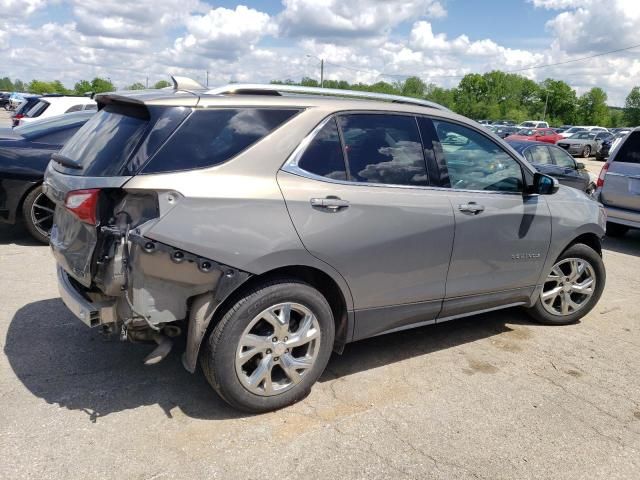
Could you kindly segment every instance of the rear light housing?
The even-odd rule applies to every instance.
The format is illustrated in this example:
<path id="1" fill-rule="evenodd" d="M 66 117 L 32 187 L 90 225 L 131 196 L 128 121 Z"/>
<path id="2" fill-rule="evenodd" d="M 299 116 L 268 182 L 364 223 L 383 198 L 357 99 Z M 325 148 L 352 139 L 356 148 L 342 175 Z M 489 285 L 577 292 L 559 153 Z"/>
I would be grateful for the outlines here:
<path id="1" fill-rule="evenodd" d="M 597 188 L 600 188 L 604 186 L 605 177 L 609 167 L 609 163 L 604 163 L 600 172 L 596 185 Z"/>
<path id="2" fill-rule="evenodd" d="M 100 189 L 85 189 L 81 190 L 75 190 L 67 193 L 64 204 L 67 209 L 79 218 L 83 222 L 93 225 L 97 225 L 97 208 L 100 191 Z"/>
<path id="3" fill-rule="evenodd" d="M 13 117 L 16 119 L 20 119 L 24 117 L 24 114 L 20 113 L 21 114 L 17 114 Z"/>

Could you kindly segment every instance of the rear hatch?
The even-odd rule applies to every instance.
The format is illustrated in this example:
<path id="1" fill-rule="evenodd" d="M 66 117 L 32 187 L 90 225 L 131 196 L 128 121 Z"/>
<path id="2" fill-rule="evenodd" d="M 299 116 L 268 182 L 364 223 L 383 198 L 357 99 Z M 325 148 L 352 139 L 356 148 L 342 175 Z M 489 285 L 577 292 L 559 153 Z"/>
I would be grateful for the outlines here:
<path id="1" fill-rule="evenodd" d="M 136 214 L 124 211 L 121 220 L 113 209 L 123 201 L 124 192 L 122 188 L 130 178 L 134 176 L 191 111 L 188 107 L 177 107 L 147 106 L 142 103 L 107 96 L 100 99 L 100 110 L 68 141 L 60 152 L 53 155 L 45 174 L 44 191 L 56 204 L 50 243 L 57 262 L 82 285 L 90 287 L 97 263 L 94 258 L 97 246 L 115 223 L 131 225 Z"/>
<path id="2" fill-rule="evenodd" d="M 601 193 L 600 201 L 607 206 L 640 212 L 640 131 L 637 130 L 629 134 L 619 146 L 615 148 L 609 161 Z"/>

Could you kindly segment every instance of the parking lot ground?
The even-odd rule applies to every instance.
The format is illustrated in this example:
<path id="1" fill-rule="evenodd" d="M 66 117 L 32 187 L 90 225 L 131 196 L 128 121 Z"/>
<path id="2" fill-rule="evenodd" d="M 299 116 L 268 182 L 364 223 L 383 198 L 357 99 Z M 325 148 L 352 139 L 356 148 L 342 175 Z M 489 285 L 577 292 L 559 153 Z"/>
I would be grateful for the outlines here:
<path id="1" fill-rule="evenodd" d="M 58 479 L 290 478 L 541 479 L 637 479 L 640 468 L 640 306 L 640 231 L 606 243 L 607 287 L 598 306 L 578 324 L 562 328 L 531 324 L 524 312 L 514 309 L 374 338 L 347 346 L 343 355 L 334 355 L 326 372 L 307 399 L 289 408 L 269 414 L 250 416 L 235 412 L 218 399 L 199 372 L 190 375 L 182 368 L 177 351 L 155 367 L 143 367 L 142 360 L 153 346 L 107 340 L 75 319 L 58 298 L 52 257 L 47 246 L 35 245 L 21 228 L 0 226 L 0 333 L 2 348 L 0 359 L 0 440 L 4 460 L 0 464 L 0 479 Z"/>

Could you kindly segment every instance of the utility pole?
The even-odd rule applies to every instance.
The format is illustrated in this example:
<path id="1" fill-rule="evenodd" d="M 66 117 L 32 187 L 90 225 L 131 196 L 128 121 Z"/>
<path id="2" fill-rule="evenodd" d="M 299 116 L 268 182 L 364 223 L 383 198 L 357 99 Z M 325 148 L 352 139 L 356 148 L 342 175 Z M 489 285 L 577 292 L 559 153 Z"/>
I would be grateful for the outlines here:
<path id="1" fill-rule="evenodd" d="M 206 74 L 206 87 L 210 86 L 209 85 L 209 72 L 207 69 Z"/>
<path id="2" fill-rule="evenodd" d="M 325 87 L 324 86 L 324 59 L 321 59 L 321 88 Z"/>
<path id="3" fill-rule="evenodd" d="M 148 75 L 146 78 L 146 87 L 148 90 Z"/>
<path id="4" fill-rule="evenodd" d="M 543 119 L 541 120 L 545 121 L 546 114 L 548 101 L 549 93 L 548 89 L 546 92 L 545 108 L 544 106 Z"/>

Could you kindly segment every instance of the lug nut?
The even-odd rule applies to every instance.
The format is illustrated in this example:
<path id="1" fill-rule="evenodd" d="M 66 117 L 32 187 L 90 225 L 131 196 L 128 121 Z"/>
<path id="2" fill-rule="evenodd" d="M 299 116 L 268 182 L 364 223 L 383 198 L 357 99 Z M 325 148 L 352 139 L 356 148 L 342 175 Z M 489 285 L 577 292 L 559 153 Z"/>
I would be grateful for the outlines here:
<path id="1" fill-rule="evenodd" d="M 274 357 L 274 361 L 277 362 L 279 361 L 279 357 Z"/>
<path id="2" fill-rule="evenodd" d="M 288 339 L 288 337 L 284 337 L 283 340 L 285 343 Z"/>
<path id="3" fill-rule="evenodd" d="M 267 354 L 271 354 L 272 353 L 271 349 L 267 349 L 266 352 Z"/>
<path id="4" fill-rule="evenodd" d="M 278 338 L 277 337 L 273 337 L 272 340 L 274 343 L 278 341 Z"/>

